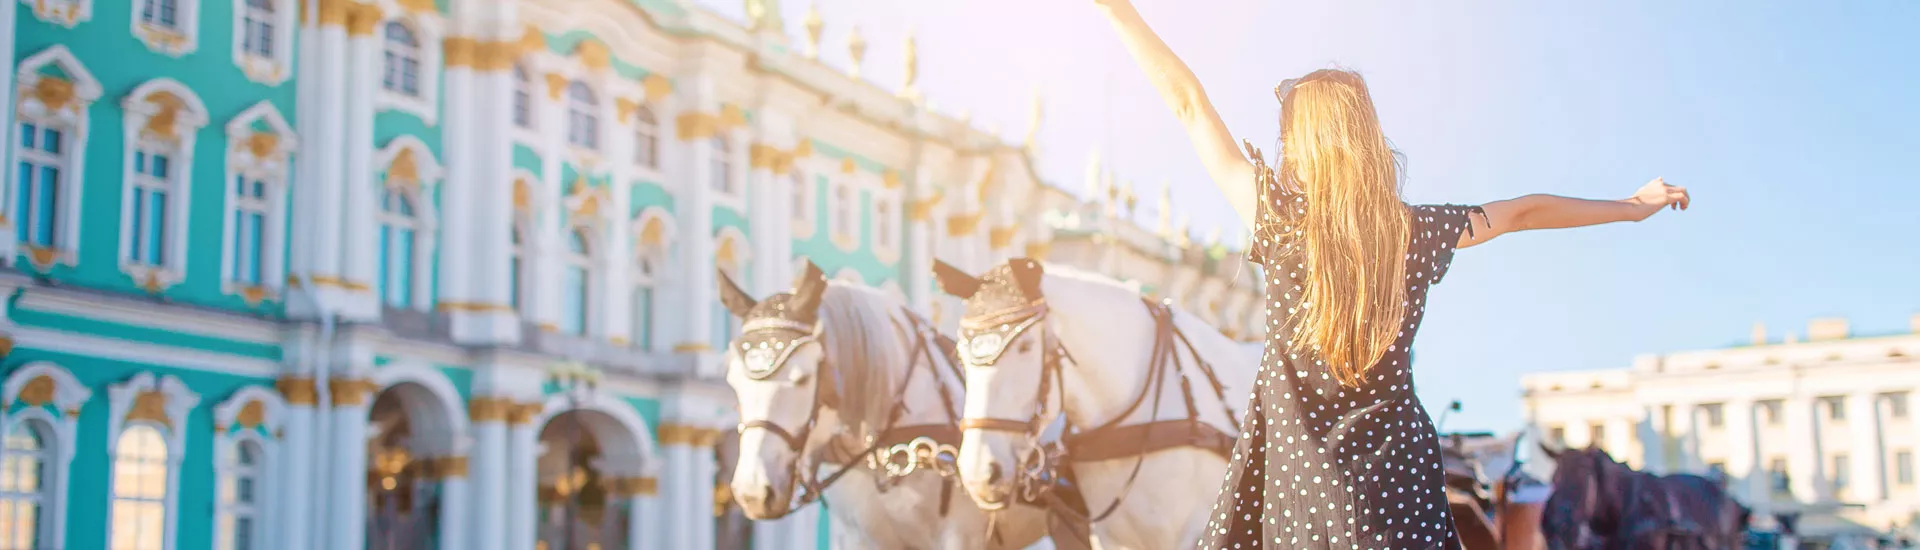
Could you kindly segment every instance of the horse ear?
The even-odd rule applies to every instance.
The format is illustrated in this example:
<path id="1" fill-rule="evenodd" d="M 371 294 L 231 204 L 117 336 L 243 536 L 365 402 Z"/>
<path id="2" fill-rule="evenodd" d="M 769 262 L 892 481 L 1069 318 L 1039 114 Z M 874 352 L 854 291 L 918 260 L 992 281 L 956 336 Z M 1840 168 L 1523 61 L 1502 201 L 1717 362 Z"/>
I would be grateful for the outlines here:
<path id="1" fill-rule="evenodd" d="M 933 267 L 935 278 L 942 292 L 964 299 L 972 297 L 979 289 L 981 283 L 978 279 L 943 261 L 935 260 Z"/>
<path id="2" fill-rule="evenodd" d="M 1544 440 L 1542 440 L 1539 445 L 1543 452 L 1552 460 L 1558 461 L 1564 453 L 1564 449 L 1559 449 L 1555 446 Z"/>
<path id="3" fill-rule="evenodd" d="M 723 304 L 731 313 L 737 317 L 744 319 L 752 309 L 756 306 L 758 302 L 738 286 L 724 270 L 717 270 L 718 274 L 717 278 L 720 289 L 720 298 Z"/>
<path id="4" fill-rule="evenodd" d="M 793 294 L 795 301 L 793 308 L 811 314 L 816 312 L 828 286 L 828 282 L 823 272 L 810 259 L 805 261 L 800 274 L 795 278 Z"/>
<path id="5" fill-rule="evenodd" d="M 1042 298 L 1041 283 L 1044 273 L 1044 269 L 1040 263 L 1029 258 L 1021 257 L 1009 260 L 1009 267 L 1024 296 L 1029 299 L 1036 300 Z"/>

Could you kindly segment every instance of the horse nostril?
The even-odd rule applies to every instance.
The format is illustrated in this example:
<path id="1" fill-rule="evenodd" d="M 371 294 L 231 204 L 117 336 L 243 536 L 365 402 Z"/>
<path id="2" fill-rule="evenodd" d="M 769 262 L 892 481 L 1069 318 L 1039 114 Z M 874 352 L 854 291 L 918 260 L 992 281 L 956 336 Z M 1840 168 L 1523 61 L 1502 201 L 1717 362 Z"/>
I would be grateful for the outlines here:
<path id="1" fill-rule="evenodd" d="M 761 496 L 763 504 L 769 505 L 773 504 L 775 500 L 774 495 L 774 488 L 770 485 L 763 485 L 762 487 Z"/>
<path id="2" fill-rule="evenodd" d="M 999 484 L 1003 476 L 1000 464 L 989 464 L 987 479 L 987 484 Z"/>

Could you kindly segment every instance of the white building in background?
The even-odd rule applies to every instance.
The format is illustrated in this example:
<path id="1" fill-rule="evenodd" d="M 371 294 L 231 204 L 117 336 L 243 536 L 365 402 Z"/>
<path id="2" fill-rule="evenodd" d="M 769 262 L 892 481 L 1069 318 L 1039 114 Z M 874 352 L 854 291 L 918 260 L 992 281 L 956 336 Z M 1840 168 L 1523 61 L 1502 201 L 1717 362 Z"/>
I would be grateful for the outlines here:
<path id="1" fill-rule="evenodd" d="M 1763 326 L 1755 326 L 1752 345 L 1639 357 L 1629 369 L 1542 373 L 1522 377 L 1526 415 L 1542 438 L 1575 447 L 1596 445 L 1635 468 L 1661 473 L 1724 471 L 1733 494 L 1760 515 L 1802 513 L 1801 533 L 1813 537 L 1843 529 L 1904 530 L 1920 525 L 1920 491 L 1915 454 L 1920 452 L 1920 415 L 1914 411 L 1920 378 L 1920 315 L 1915 315 L 1909 333 L 1889 336 L 1854 337 L 1845 320 L 1829 319 L 1811 322 L 1805 342 L 1791 335 L 1769 341 Z"/>

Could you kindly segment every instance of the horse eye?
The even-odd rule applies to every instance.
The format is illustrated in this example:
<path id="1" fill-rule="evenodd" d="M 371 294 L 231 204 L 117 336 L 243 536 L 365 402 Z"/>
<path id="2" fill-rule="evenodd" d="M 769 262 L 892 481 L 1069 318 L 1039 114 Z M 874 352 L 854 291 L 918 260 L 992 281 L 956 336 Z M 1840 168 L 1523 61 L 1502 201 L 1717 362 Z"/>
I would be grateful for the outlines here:
<path id="1" fill-rule="evenodd" d="M 1018 347 L 1018 351 L 1022 353 L 1027 352 L 1031 350 L 1032 344 L 1030 341 L 1021 341 Z"/>
<path id="2" fill-rule="evenodd" d="M 811 375 L 807 373 L 800 373 L 793 377 L 791 383 L 797 386 L 806 384 L 811 379 Z"/>

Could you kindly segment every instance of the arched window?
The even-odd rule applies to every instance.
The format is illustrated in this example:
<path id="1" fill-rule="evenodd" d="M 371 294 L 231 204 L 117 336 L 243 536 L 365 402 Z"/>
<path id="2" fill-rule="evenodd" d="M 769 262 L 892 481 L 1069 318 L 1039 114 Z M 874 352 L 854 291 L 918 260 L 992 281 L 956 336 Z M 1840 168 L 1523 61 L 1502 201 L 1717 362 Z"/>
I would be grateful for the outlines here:
<path id="1" fill-rule="evenodd" d="M 384 89 L 409 97 L 420 97 L 421 91 L 422 45 L 417 33 L 405 24 L 398 21 L 389 21 L 384 27 L 384 56 L 382 85 Z"/>
<path id="2" fill-rule="evenodd" d="M 734 194 L 734 189 L 731 158 L 731 145 L 725 136 L 715 136 L 710 140 L 711 152 L 711 180 L 712 189 L 723 194 Z"/>
<path id="3" fill-rule="evenodd" d="M 568 103 L 568 141 L 571 145 L 590 150 L 598 150 L 598 120 L 597 113 L 598 107 L 595 95 L 591 88 L 581 81 L 573 81 L 567 89 Z"/>
<path id="4" fill-rule="evenodd" d="M 513 83 L 512 110 L 513 122 L 516 127 L 529 130 L 534 128 L 533 94 L 533 84 L 530 74 L 523 65 L 515 64 L 513 72 Z"/>
<path id="5" fill-rule="evenodd" d="M 261 523 L 261 491 L 264 456 L 261 447 L 253 441 L 242 440 L 234 442 L 229 464 L 225 465 L 218 493 L 221 511 L 217 526 L 217 550 L 253 550 L 264 547 L 259 539 Z"/>
<path id="6" fill-rule="evenodd" d="M 0 547 L 26 549 L 41 548 L 42 521 L 47 515 L 43 510 L 50 500 L 46 492 L 51 488 L 49 465 L 52 459 L 49 428 L 37 420 L 23 420 L 5 435 L 5 462 L 0 467 Z"/>
<path id="7" fill-rule="evenodd" d="M 873 212 L 873 239 L 876 246 L 883 248 L 891 248 L 895 245 L 894 230 L 895 225 L 891 202 L 886 200 L 875 200 Z"/>
<path id="8" fill-rule="evenodd" d="M 653 345 L 652 339 L 654 323 L 655 278 L 658 267 L 658 259 L 653 251 L 643 249 L 636 257 L 636 263 L 633 278 L 634 285 L 632 309 L 631 338 L 632 345 L 641 350 L 651 350 Z"/>
<path id="9" fill-rule="evenodd" d="M 565 296 L 562 310 L 561 329 L 563 333 L 574 335 L 584 335 L 588 324 L 591 265 L 592 252 L 589 247 L 589 241 L 584 228 L 571 231 L 568 240 L 568 254 L 565 260 L 566 265 Z"/>
<path id="10" fill-rule="evenodd" d="M 141 0 L 140 23 L 147 25 L 169 29 L 177 29 L 180 17 L 178 0 Z"/>
<path id="11" fill-rule="evenodd" d="M 645 106 L 641 106 L 635 112 L 634 130 L 635 134 L 635 164 L 643 167 L 655 169 L 659 169 L 659 126 L 657 118 L 653 111 Z"/>
<path id="12" fill-rule="evenodd" d="M 857 237 L 855 230 L 855 221 L 858 214 L 855 203 L 856 195 L 850 185 L 841 184 L 835 187 L 833 215 L 834 231 L 836 236 L 849 239 Z"/>
<path id="13" fill-rule="evenodd" d="M 244 54 L 267 59 L 274 59 L 277 46 L 274 40 L 276 14 L 273 0 L 246 0 L 242 16 L 242 50 Z"/>
<path id="14" fill-rule="evenodd" d="M 165 266 L 167 258 L 169 198 L 173 198 L 174 151 L 169 147 L 156 143 L 144 143 L 134 150 L 134 166 L 131 193 L 131 204 L 128 208 L 127 261 L 134 264 L 157 267 Z"/>
<path id="15" fill-rule="evenodd" d="M 115 550 L 164 550 L 165 527 L 168 521 L 166 507 L 170 465 L 167 444 L 161 432 L 153 426 L 142 424 L 127 427 L 119 436 L 114 450 L 111 489 L 111 548 Z"/>
<path id="16" fill-rule="evenodd" d="M 234 216 L 232 228 L 233 257 L 232 270 L 227 277 L 229 281 L 256 286 L 263 284 L 263 257 L 266 251 L 264 244 L 269 229 L 265 222 L 271 215 L 272 209 L 267 189 L 269 184 L 260 178 L 238 173 L 233 179 L 232 199 Z"/>
<path id="17" fill-rule="evenodd" d="M 530 264 L 527 260 L 528 251 L 525 238 L 526 227 L 522 220 L 517 218 L 510 231 L 511 236 L 510 257 L 510 305 L 518 312 L 525 314 L 523 299 L 527 294 L 523 288 L 530 280 L 526 273 L 526 269 Z"/>
<path id="18" fill-rule="evenodd" d="M 404 190 L 388 187 L 383 191 L 379 218 L 379 273 L 378 290 L 383 302 L 390 306 L 399 308 L 410 307 L 413 303 L 413 293 L 415 273 L 414 259 L 418 236 L 419 219 L 414 199 Z"/>

